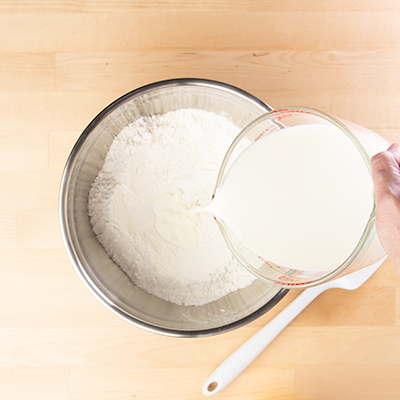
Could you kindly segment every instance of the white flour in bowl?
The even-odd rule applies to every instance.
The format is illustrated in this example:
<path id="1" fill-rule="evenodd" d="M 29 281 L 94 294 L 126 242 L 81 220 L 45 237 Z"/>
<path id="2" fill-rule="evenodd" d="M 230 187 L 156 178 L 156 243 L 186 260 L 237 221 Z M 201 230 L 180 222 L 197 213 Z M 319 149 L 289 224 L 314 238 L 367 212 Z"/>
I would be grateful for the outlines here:
<path id="1" fill-rule="evenodd" d="M 219 168 L 226 151 L 239 130 L 229 119 L 210 112 L 192 109 L 182 109 L 161 115 L 141 118 L 123 129 L 113 142 L 107 154 L 103 167 L 96 178 L 90 191 L 88 209 L 94 232 L 109 255 L 138 287 L 165 300 L 184 305 L 202 305 L 222 297 L 233 291 L 251 284 L 255 278 L 235 260 L 228 248 L 211 214 L 200 213 L 197 225 L 198 245 L 193 248 L 181 248 L 164 240 L 156 231 L 153 201 L 167 192 L 173 193 L 182 192 L 182 203 L 188 207 L 204 206 L 210 203 Z"/>

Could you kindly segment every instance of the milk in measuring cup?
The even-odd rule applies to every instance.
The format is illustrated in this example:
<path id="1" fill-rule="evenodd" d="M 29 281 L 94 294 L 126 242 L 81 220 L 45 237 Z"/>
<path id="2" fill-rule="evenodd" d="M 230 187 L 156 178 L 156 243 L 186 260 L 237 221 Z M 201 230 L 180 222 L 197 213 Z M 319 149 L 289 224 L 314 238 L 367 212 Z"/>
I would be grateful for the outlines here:
<path id="1" fill-rule="evenodd" d="M 309 124 L 291 127 L 275 132 L 263 137 L 245 149 L 231 166 L 209 209 L 218 218 L 231 228 L 248 248 L 264 259 L 288 268 L 309 271 L 327 271 L 335 269 L 345 261 L 355 248 L 363 233 L 374 206 L 373 185 L 368 166 L 352 141 L 337 126 L 321 124 Z"/>

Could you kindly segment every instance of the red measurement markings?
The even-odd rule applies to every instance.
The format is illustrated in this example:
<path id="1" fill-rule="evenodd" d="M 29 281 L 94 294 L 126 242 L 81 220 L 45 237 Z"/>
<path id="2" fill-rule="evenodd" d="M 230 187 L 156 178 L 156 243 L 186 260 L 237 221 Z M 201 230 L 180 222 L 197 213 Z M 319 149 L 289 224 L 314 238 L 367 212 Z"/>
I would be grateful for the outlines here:
<path id="1" fill-rule="evenodd" d="M 279 115 L 274 118 L 278 121 L 281 121 L 286 118 L 292 117 L 297 114 L 311 114 L 311 112 L 301 110 L 291 109 L 282 109 L 280 110 L 276 110 L 271 112 L 270 115 L 278 113 L 286 113 L 283 115 Z"/>
<path id="2" fill-rule="evenodd" d="M 258 256 L 259 260 L 260 259 L 266 264 L 270 267 L 274 269 L 275 269 L 275 266 L 272 265 L 261 257 L 262 256 Z"/>
<path id="3" fill-rule="evenodd" d="M 271 268 L 279 272 L 286 272 L 288 269 L 284 267 L 280 267 L 279 265 L 274 265 L 276 264 L 273 265 L 268 262 L 261 257 L 259 256 L 258 255 L 259 259 L 260 259 Z"/>
<path id="4" fill-rule="evenodd" d="M 272 126 L 268 128 L 267 128 L 264 130 L 256 137 L 254 141 L 257 141 L 266 134 L 272 129 L 274 129 L 274 127 Z"/>
<path id="5" fill-rule="evenodd" d="M 307 111 L 292 109 L 286 108 L 288 109 L 273 110 L 275 111 L 270 112 L 269 116 L 277 113 L 292 113 L 297 114 L 295 113 L 311 114 L 311 112 Z"/>
<path id="6" fill-rule="evenodd" d="M 277 282 L 275 283 L 276 285 L 287 286 L 285 287 L 290 286 L 303 286 L 303 285 L 311 283 L 311 281 L 307 281 L 307 282 L 294 283 L 288 282 L 283 283 L 283 282 L 281 283 Z M 290 281 L 290 278 L 284 277 L 285 278 L 289 279 Z M 277 279 L 279 279 L 283 278 L 281 277 L 279 278 Z"/>
<path id="7" fill-rule="evenodd" d="M 281 276 L 277 278 L 283 283 L 277 282 L 275 282 L 276 285 L 295 286 L 302 286 L 302 285 L 310 283 L 312 281 L 308 281 L 304 282 L 300 279 L 296 278 L 291 278 L 284 275 Z M 260 259 L 267 265 L 274 270 L 278 272 L 286 272 L 288 269 L 284 267 L 281 267 L 277 265 L 272 265 L 261 257 L 259 256 L 257 257 Z"/>
<path id="8" fill-rule="evenodd" d="M 263 135 L 264 137 L 265 131 L 261 133 L 255 138 L 255 141 L 258 141 Z"/>

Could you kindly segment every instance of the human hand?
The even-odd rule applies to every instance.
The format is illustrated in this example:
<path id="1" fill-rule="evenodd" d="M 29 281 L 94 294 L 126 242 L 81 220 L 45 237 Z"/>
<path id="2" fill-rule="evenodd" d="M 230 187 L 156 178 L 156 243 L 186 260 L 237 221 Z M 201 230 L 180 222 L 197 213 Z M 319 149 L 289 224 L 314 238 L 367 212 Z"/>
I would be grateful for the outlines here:
<path id="1" fill-rule="evenodd" d="M 381 152 L 372 157 L 371 164 L 372 176 L 375 188 L 376 200 L 376 228 L 379 239 L 388 256 L 392 259 L 400 275 L 400 145 L 396 143 L 390 146 L 387 151 Z"/>

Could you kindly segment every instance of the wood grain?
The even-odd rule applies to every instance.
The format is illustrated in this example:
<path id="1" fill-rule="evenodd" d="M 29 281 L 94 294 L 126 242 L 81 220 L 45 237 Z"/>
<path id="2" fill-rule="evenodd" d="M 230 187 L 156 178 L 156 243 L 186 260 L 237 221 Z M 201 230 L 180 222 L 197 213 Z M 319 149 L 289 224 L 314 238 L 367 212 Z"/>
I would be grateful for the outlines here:
<path id="1" fill-rule="evenodd" d="M 0 14 L 0 51 L 9 52 L 59 52 L 94 51 L 131 51 L 142 50 L 146 51 L 169 50 L 212 50 L 281 49 L 313 50 L 334 49 L 353 51 L 387 48 L 398 49 L 400 44 L 400 28 L 397 22 L 400 12 L 398 5 L 393 11 L 357 12 L 336 11 L 332 12 L 303 12 L 290 11 L 290 7 L 286 7 L 281 11 L 264 11 L 244 12 L 240 10 L 225 9 L 219 10 L 210 3 L 196 12 L 186 12 L 173 9 L 168 12 L 162 9 L 152 8 L 135 12 L 117 13 L 12 13 Z"/>
<path id="2" fill-rule="evenodd" d="M 400 391 L 399 381 L 396 377 L 400 371 L 398 366 L 381 365 L 377 366 L 345 365 L 347 366 L 323 366 L 319 368 L 313 367 L 300 367 L 296 369 L 298 380 L 297 388 L 303 394 L 298 399 L 316 400 L 322 398 L 328 400 L 333 400 L 339 398 L 346 400 L 358 398 L 368 400 L 372 400 L 378 398 L 384 398 L 388 400 L 393 400 L 397 399 Z M 313 385 L 305 385 L 305 382 L 313 376 Z M 329 384 L 333 379 L 337 384 L 334 388 Z M 385 388 L 384 393 L 382 389 Z"/>
<path id="3" fill-rule="evenodd" d="M 65 0 L 5 0 L 0 2 L 0 330 L 0 398 L 10 400 L 92 400 L 204 399 L 200 389 L 205 379 L 226 357 L 288 305 L 300 292 L 293 291 L 268 313 L 244 327 L 222 335 L 198 339 L 171 338 L 150 333 L 130 325 L 115 316 L 97 301 L 78 278 L 63 247 L 58 222 L 58 193 L 63 168 L 74 143 L 84 129 L 101 110 L 118 97 L 140 86 L 158 80 L 181 77 L 209 78 L 233 84 L 257 96 L 275 108 L 296 105 L 313 107 L 373 129 L 391 142 L 400 141 L 400 77 L 400 2 L 383 0 L 378 4 L 372 0 L 336 1 L 219 0 L 213 1 Z M 369 399 L 392 400 L 400 398 L 399 374 L 400 370 L 400 278 L 391 261 L 387 260 L 373 277 L 357 291 L 332 290 L 324 293 L 297 317 L 239 378 L 214 398 L 225 399 L 269 399 L 292 400 Z"/>
<path id="4" fill-rule="evenodd" d="M 17 132 L 13 131 L 0 132 L 0 171 L 40 170 L 48 170 L 48 133 L 45 131 L 21 131 Z M 15 149 L 18 149 L 18 156 L 16 158 Z"/>

